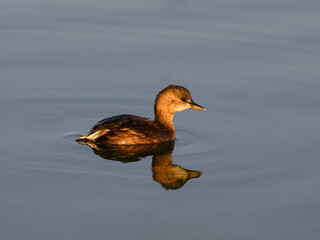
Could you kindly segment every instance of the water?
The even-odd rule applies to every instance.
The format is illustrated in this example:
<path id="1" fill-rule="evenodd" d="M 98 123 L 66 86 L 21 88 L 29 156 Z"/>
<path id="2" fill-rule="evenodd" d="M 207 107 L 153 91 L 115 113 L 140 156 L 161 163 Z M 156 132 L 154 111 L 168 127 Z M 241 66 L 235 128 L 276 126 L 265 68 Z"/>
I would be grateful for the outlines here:
<path id="1" fill-rule="evenodd" d="M 31 0 L 27 2 L 19 0 L 0 2 L 0 60 L 1 76 L 0 99 L 1 118 L 0 169 L 1 208 L 0 227 L 0 239 L 164 239 L 301 239 L 314 240 L 320 237 L 319 145 L 320 135 L 319 119 L 320 59 L 319 3 L 315 1 L 163 1 L 67 1 L 55 2 Z M 165 154 L 165 160 L 186 169 L 199 171 L 203 174 L 184 182 L 175 189 L 166 189 L 158 176 L 154 157 L 150 155 L 133 162 L 107 160 L 94 153 L 90 147 L 77 144 L 74 139 L 89 130 L 94 123 L 106 117 L 122 113 L 153 117 L 153 100 L 158 91 L 172 83 L 185 86 L 190 90 L 195 101 L 207 108 L 206 112 L 188 110 L 177 114 L 174 120 L 178 137 L 172 153 Z"/>

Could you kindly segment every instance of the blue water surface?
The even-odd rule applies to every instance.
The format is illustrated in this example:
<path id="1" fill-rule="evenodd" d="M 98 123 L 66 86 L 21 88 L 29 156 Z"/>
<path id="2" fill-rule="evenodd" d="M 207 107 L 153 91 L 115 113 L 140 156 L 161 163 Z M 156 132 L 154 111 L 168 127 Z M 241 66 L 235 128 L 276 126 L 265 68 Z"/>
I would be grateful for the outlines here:
<path id="1" fill-rule="evenodd" d="M 0 5 L 0 109 L 1 113 L 0 172 L 0 237 L 5 240 L 18 239 L 176 239 L 315 240 L 320 239 L 320 174 L 320 124 L 319 94 L 320 84 L 320 2 L 310 0 L 302 1 L 277 0 L 209 1 L 166 0 L 80 1 L 1 0 Z M 173 165 L 202 172 L 200 177 L 180 181 L 176 189 L 167 189 L 156 176 L 153 156 L 146 156 L 139 161 L 127 162 L 108 160 L 98 155 L 88 146 L 82 146 L 73 140 L 79 136 L 87 133 L 94 123 L 106 117 L 126 113 L 153 118 L 153 106 L 155 95 L 169 83 L 187 87 L 197 103 L 207 108 L 206 113 L 190 110 L 175 114 L 174 122 L 178 136 L 171 156 Z"/>

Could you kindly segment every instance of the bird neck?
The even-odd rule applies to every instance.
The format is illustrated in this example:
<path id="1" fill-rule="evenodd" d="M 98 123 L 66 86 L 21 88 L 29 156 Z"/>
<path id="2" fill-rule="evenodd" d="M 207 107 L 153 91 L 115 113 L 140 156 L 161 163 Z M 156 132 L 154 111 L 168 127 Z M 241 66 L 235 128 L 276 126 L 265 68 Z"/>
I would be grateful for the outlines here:
<path id="1" fill-rule="evenodd" d="M 173 123 L 173 119 L 174 115 L 173 113 L 169 113 L 168 110 L 160 107 L 156 104 L 155 105 L 154 109 L 155 113 L 155 119 L 154 121 L 159 123 L 164 126 L 165 126 L 165 128 L 169 130 L 175 137 L 175 129 Z"/>

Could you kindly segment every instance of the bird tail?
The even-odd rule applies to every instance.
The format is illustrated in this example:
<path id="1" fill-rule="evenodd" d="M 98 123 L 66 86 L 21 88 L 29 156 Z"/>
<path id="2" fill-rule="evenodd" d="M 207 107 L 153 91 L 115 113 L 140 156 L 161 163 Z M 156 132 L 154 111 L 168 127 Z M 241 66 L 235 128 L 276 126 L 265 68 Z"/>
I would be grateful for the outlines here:
<path id="1" fill-rule="evenodd" d="M 85 136 L 81 136 L 74 140 L 77 141 L 82 140 L 86 140 L 88 136 L 89 135 L 83 135 Z"/>

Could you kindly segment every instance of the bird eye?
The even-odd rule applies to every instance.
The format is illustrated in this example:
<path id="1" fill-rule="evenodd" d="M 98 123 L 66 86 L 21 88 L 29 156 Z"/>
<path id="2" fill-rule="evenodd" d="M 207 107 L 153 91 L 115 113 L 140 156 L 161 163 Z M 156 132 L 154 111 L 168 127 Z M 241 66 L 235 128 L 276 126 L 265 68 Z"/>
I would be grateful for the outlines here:
<path id="1" fill-rule="evenodd" d="M 184 102 L 186 102 L 186 98 L 184 98 L 180 99 Z"/>

